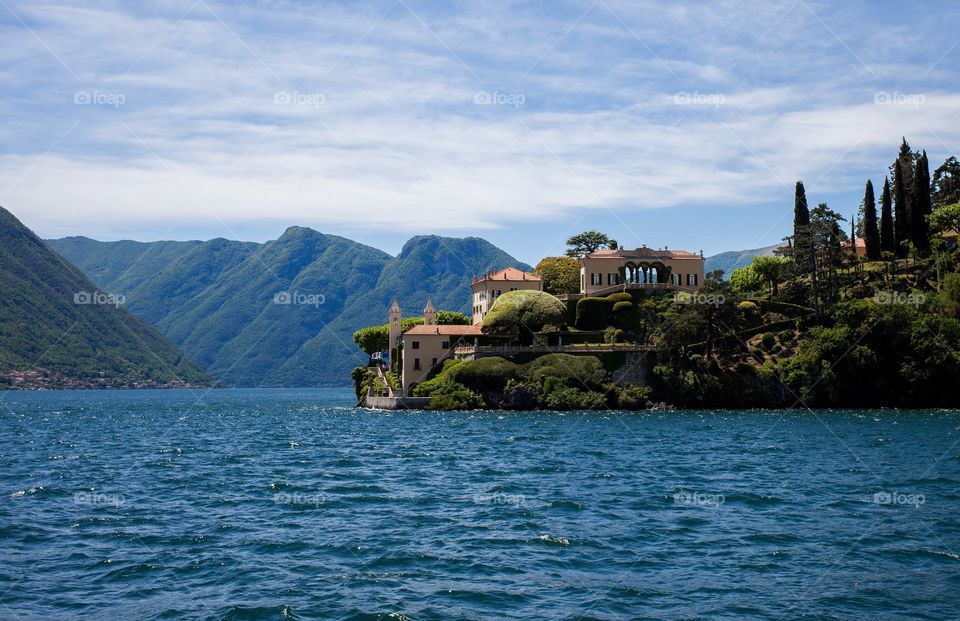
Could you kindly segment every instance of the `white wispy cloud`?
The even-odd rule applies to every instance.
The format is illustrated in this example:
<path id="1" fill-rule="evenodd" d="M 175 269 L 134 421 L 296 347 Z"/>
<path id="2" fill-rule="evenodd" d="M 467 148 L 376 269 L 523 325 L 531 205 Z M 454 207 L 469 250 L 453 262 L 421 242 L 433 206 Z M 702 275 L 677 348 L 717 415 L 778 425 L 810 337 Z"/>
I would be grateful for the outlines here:
<path id="1" fill-rule="evenodd" d="M 866 4 L 836 8 L 811 2 L 700 4 L 602 2 L 559 3 L 548 10 L 511 2 L 443 6 L 390 0 L 360 4 L 236 4 L 204 0 L 163 3 L 6 1 L 12 13 L 0 7 L 0 86 L 9 94 L 0 104 L 7 123 L 0 127 L 0 201 L 45 235 L 160 236 L 174 223 L 202 223 L 211 236 L 265 222 L 409 232 L 491 230 L 520 222 L 573 220 L 585 207 L 631 210 L 770 204 L 783 198 L 800 177 L 825 194 L 857 193 L 866 175 L 881 175 L 902 134 L 930 150 L 933 163 L 960 149 L 960 86 L 944 53 L 953 42 L 926 13 L 916 16 L 913 29 Z"/>

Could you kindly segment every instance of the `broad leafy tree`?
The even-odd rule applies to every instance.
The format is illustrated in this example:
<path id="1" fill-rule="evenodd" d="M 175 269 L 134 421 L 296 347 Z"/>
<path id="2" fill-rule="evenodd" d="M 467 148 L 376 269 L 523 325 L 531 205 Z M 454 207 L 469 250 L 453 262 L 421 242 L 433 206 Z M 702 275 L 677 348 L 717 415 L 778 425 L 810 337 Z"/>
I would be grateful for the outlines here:
<path id="1" fill-rule="evenodd" d="M 602 248 L 609 248 L 611 245 L 616 246 L 616 241 L 609 238 L 606 234 L 595 231 L 588 231 L 570 237 L 567 241 L 568 249 L 565 255 L 575 258 L 581 257 Z"/>
<path id="2" fill-rule="evenodd" d="M 821 307 L 821 302 L 834 300 L 838 291 L 839 285 L 836 275 L 837 269 L 843 265 L 846 254 L 841 246 L 848 237 L 839 223 L 846 220 L 838 213 L 829 208 L 826 203 L 820 203 L 811 213 L 811 222 L 810 227 L 814 258 L 814 268 L 812 274 L 812 281 L 815 307 L 819 314 Z"/>
<path id="3" fill-rule="evenodd" d="M 934 208 L 957 203 L 960 203 L 960 162 L 955 156 L 951 156 L 934 172 L 932 182 L 932 206 Z"/>
<path id="4" fill-rule="evenodd" d="M 960 235 L 960 202 L 954 204 L 937 207 L 927 219 L 931 229 L 935 234 L 940 234 L 952 232 Z"/>
<path id="5" fill-rule="evenodd" d="M 543 289 L 548 293 L 556 295 L 578 293 L 580 289 L 580 264 L 576 259 L 566 256 L 561 257 L 547 257 L 541 260 L 534 269 L 534 273 L 543 278 Z"/>
<path id="6" fill-rule="evenodd" d="M 753 272 L 761 278 L 769 287 L 771 297 L 777 295 L 780 281 L 786 276 L 789 263 L 786 259 L 774 256 L 770 257 L 762 256 L 757 256 L 753 258 L 751 266 Z"/>
<path id="7" fill-rule="evenodd" d="M 733 270 L 730 276 L 730 285 L 735 293 L 742 296 L 749 296 L 761 292 L 765 285 L 765 280 L 755 271 L 751 265 L 746 265 Z"/>

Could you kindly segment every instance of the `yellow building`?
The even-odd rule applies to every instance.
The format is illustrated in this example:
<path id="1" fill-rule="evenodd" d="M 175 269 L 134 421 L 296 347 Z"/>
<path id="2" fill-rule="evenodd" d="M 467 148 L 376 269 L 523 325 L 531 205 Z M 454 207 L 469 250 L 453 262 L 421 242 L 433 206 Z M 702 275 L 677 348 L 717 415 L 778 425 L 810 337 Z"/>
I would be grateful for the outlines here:
<path id="1" fill-rule="evenodd" d="M 704 260 L 703 253 L 696 254 L 683 250 L 653 249 L 644 246 L 636 249 L 602 249 L 581 257 L 581 280 L 580 287 L 581 295 L 599 295 L 625 289 L 666 289 L 695 292 L 704 282 Z"/>
<path id="2" fill-rule="evenodd" d="M 473 278 L 472 285 L 472 316 L 474 325 L 481 324 L 485 315 L 493 305 L 497 297 L 505 292 L 517 290 L 533 290 L 542 291 L 542 279 L 537 275 L 511 267 L 496 272 Z"/>
<path id="3" fill-rule="evenodd" d="M 408 396 L 413 385 L 425 380 L 433 367 L 453 356 L 454 348 L 461 344 L 474 344 L 482 334 L 481 326 L 485 316 L 501 294 L 517 290 L 543 290 L 543 281 L 539 276 L 516 268 L 508 268 L 472 279 L 472 325 L 438 325 L 432 301 L 428 300 L 423 312 L 424 322 L 403 333 L 401 310 L 397 300 L 393 300 L 388 317 L 391 366 L 401 377 L 400 396 Z M 704 276 L 704 255 L 681 250 L 653 249 L 642 247 L 633 250 L 617 249 L 596 251 L 581 258 L 581 279 L 580 296 L 605 294 L 626 289 L 664 289 L 693 292 L 702 287 Z"/>
<path id="4" fill-rule="evenodd" d="M 401 331 L 402 319 L 399 305 L 395 298 L 390 309 L 388 321 L 390 336 L 391 354 L 398 349 L 401 353 L 401 396 L 408 395 L 412 385 L 423 381 L 432 368 L 453 355 L 453 348 L 466 339 L 472 344 L 474 338 L 481 335 L 480 325 L 437 325 L 436 320 L 436 311 L 431 300 L 428 300 L 424 311 L 424 323 L 413 327 L 405 332 Z M 397 361 L 391 360 L 392 366 Z"/>

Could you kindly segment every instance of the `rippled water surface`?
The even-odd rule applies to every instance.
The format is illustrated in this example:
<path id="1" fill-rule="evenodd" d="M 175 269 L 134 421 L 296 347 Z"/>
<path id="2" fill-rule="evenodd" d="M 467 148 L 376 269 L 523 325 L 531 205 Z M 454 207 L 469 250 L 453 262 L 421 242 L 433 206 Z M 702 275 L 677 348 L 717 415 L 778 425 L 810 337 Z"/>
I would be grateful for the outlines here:
<path id="1" fill-rule="evenodd" d="M 202 393 L 180 391 L 0 393 L 0 618 L 249 619 L 496 619 L 587 618 L 940 619 L 960 617 L 960 415 L 956 412 L 765 412 L 547 413 L 382 412 L 353 409 L 350 391 L 219 390 Z"/>

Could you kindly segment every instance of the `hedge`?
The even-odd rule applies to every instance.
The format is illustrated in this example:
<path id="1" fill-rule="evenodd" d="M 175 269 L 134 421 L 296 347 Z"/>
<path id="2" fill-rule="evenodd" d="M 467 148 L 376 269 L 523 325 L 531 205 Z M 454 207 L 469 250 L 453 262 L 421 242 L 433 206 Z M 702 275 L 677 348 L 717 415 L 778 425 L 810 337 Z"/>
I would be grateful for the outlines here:
<path id="1" fill-rule="evenodd" d="M 612 304 L 608 299 L 595 297 L 584 297 L 578 301 L 577 305 L 576 320 L 576 328 L 582 330 L 601 330 L 606 327 L 608 318 L 611 311 Z"/>
<path id="2" fill-rule="evenodd" d="M 476 391 L 489 391 L 502 390 L 509 380 L 517 378 L 519 371 L 518 365 L 501 357 L 487 357 L 468 362 L 452 368 L 448 376 L 454 381 Z"/>

